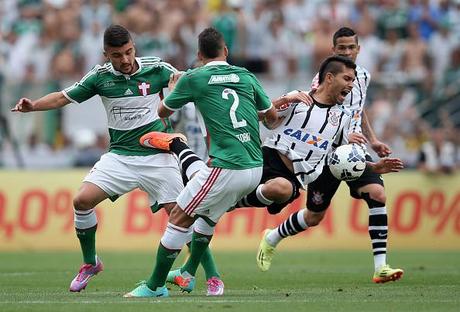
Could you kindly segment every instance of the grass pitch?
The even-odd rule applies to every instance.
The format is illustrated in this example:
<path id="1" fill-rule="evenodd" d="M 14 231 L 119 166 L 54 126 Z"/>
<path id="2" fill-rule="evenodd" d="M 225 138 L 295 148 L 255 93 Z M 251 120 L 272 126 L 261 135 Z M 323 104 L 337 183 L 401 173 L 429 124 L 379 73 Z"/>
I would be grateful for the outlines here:
<path id="1" fill-rule="evenodd" d="M 391 251 L 390 263 L 406 270 L 402 280 L 378 285 L 371 282 L 373 267 L 371 254 L 364 251 L 342 251 L 328 252 L 322 251 L 292 252 L 280 251 L 275 257 L 271 270 L 262 274 L 255 265 L 255 252 L 217 252 L 215 256 L 226 285 L 225 295 L 221 297 L 206 297 L 204 276 L 200 270 L 198 274 L 197 287 L 191 294 L 184 294 L 172 287 L 169 298 L 157 299 L 126 299 L 121 296 L 134 288 L 137 281 L 148 278 L 153 266 L 154 254 L 138 253 L 113 253 L 103 252 L 99 254 L 105 265 L 105 270 L 92 280 L 86 290 L 79 293 L 70 293 L 67 287 L 77 271 L 81 256 L 77 253 L 0 253 L 0 311 L 111 311 L 169 311 L 265 311 L 289 312 L 295 311 L 460 311 L 460 252 L 405 252 Z"/>

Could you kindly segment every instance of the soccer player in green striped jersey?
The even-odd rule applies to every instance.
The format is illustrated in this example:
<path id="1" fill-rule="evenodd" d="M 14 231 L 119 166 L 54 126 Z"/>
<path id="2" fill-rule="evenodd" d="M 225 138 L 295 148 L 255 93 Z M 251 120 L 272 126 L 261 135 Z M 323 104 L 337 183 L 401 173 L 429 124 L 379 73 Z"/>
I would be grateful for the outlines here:
<path id="1" fill-rule="evenodd" d="M 158 115 L 165 117 L 190 102 L 194 102 L 207 130 L 207 138 L 210 158 L 209 167 L 201 168 L 181 192 L 177 199 L 177 204 L 172 210 L 167 227 L 159 244 L 155 267 L 150 279 L 125 295 L 125 297 L 165 297 L 169 294 L 164 282 L 172 276 L 174 281 L 183 290 L 189 292 L 193 290 L 195 283 L 195 273 L 203 252 L 208 246 L 212 238 L 215 226 L 222 215 L 242 197 L 251 192 L 258 184 L 262 176 L 263 159 L 259 134 L 259 115 L 264 118 L 269 127 L 274 125 L 278 120 L 275 108 L 253 74 L 243 68 L 229 65 L 226 61 L 228 51 L 221 33 L 213 28 L 208 28 L 200 33 L 198 43 L 199 48 L 198 55 L 204 66 L 189 71 L 179 79 L 173 91 L 160 106 Z M 190 257 L 182 268 L 168 273 L 186 240 L 186 234 L 193 223 L 193 234 Z"/>
<path id="2" fill-rule="evenodd" d="M 175 68 L 156 57 L 136 57 L 134 44 L 128 31 L 123 26 L 113 25 L 104 30 L 104 54 L 109 61 L 102 66 L 97 65 L 78 82 L 62 91 L 51 93 L 35 101 L 25 98 L 20 99 L 12 111 L 17 112 L 41 111 L 59 108 L 71 103 L 81 103 L 95 95 L 99 95 L 106 110 L 110 139 L 110 149 L 94 166 L 85 178 L 74 200 L 74 217 L 77 236 L 80 242 L 84 263 L 70 285 L 70 291 L 78 292 L 85 288 L 90 278 L 103 270 L 103 264 L 96 255 L 95 238 L 97 219 L 94 207 L 108 197 L 112 200 L 136 188 L 140 188 L 148 193 L 153 213 L 162 207 L 168 212 L 174 207 L 177 196 L 183 188 L 182 179 L 177 161 L 172 155 L 161 150 L 143 147 L 138 142 L 142 135 L 151 131 L 172 132 L 169 118 L 159 118 L 157 111 L 163 97 L 163 89 L 168 87 L 170 76 L 178 72 Z M 208 279 L 220 278 L 208 249 L 202 261 Z M 192 232 L 187 233 L 190 242 Z"/>

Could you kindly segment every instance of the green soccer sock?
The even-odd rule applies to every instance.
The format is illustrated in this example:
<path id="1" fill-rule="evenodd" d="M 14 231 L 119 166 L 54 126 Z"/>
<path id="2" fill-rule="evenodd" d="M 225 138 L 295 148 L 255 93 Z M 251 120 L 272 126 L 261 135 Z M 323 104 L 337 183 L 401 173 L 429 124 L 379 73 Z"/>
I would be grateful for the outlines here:
<path id="1" fill-rule="evenodd" d="M 160 243 L 158 248 L 156 260 L 156 264 L 153 272 L 147 282 L 147 286 L 152 290 L 156 290 L 157 287 L 161 287 L 165 285 L 166 279 L 169 272 L 175 260 L 179 254 L 181 250 L 171 250 L 166 248 Z"/>
<path id="2" fill-rule="evenodd" d="M 211 240 L 212 236 L 205 235 L 194 232 L 192 237 L 191 246 L 191 252 L 190 256 L 186 262 L 181 269 L 181 273 L 185 272 L 189 273 L 195 277 L 198 266 L 202 259 L 208 247 Z M 213 261 L 212 255 L 211 258 Z M 214 270 L 215 272 L 215 265 Z M 210 256 L 210 251 L 209 254 Z"/>
<path id="3" fill-rule="evenodd" d="M 83 256 L 83 260 L 85 264 L 89 264 L 96 265 L 96 255 L 95 238 L 96 234 L 97 224 L 95 226 L 88 229 L 76 229 L 76 234 L 79 240 Z"/>
<path id="4" fill-rule="evenodd" d="M 205 272 L 205 275 L 207 280 L 213 277 L 219 277 L 220 279 L 220 275 L 218 272 L 216 264 L 211 251 L 209 247 L 204 251 L 204 252 L 200 261 L 201 264 Z M 191 244 L 191 242 L 187 244 L 190 250 Z"/>

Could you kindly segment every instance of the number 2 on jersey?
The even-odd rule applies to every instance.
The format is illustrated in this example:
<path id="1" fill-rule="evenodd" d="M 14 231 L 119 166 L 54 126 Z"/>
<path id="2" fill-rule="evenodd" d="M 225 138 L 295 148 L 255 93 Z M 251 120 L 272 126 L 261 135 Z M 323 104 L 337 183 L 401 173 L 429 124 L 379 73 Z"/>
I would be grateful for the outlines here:
<path id="1" fill-rule="evenodd" d="M 236 115 L 236 111 L 238 107 L 239 103 L 239 98 L 235 90 L 228 88 L 227 88 L 223 90 L 222 94 L 222 98 L 226 100 L 230 99 L 229 98 L 229 94 L 233 96 L 234 101 L 230 109 L 230 118 L 232 122 L 233 127 L 236 128 L 245 127 L 247 124 L 246 120 L 242 119 L 241 121 L 238 121 Z"/>

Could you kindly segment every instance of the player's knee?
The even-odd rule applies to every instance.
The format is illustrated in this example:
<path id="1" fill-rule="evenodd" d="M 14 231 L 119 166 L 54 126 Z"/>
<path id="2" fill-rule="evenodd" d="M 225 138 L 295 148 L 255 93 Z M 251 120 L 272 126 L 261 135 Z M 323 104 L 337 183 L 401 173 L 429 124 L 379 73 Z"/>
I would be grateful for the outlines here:
<path id="1" fill-rule="evenodd" d="M 369 207 L 376 207 L 380 206 L 385 205 L 386 201 L 386 197 L 385 190 L 383 186 L 378 184 L 372 184 L 361 188 L 359 191 L 360 197 L 366 201 Z"/>
<path id="2" fill-rule="evenodd" d="M 292 183 L 286 179 L 282 178 L 276 178 L 265 184 L 263 190 L 263 194 L 268 198 L 276 202 L 280 203 L 285 202 L 289 200 L 292 194 L 293 190 Z"/>
<path id="3" fill-rule="evenodd" d="M 369 194 L 370 199 L 374 202 L 377 202 L 382 204 L 385 205 L 386 201 L 386 196 L 385 191 L 383 186 L 378 185 L 371 188 Z"/>
<path id="4" fill-rule="evenodd" d="M 175 205 L 172 209 L 170 213 L 169 220 L 169 222 L 181 227 L 188 228 L 193 224 L 194 219 L 188 215 L 177 205 Z"/>
<path id="5" fill-rule="evenodd" d="M 94 204 L 93 200 L 89 197 L 82 194 L 78 194 L 73 200 L 73 205 L 76 210 L 88 210 L 94 208 L 95 205 Z"/>

